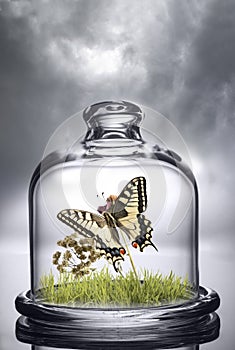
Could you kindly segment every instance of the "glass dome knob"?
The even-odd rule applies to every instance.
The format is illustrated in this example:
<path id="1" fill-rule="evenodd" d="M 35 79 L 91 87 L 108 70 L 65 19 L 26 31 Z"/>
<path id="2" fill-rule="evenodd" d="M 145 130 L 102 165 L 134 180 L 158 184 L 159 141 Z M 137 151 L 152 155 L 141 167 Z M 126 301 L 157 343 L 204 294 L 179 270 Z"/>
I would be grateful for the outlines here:
<path id="1" fill-rule="evenodd" d="M 140 107 L 132 103 L 124 101 L 118 102 L 109 101 L 91 105 L 85 109 L 83 116 L 88 128 L 84 141 L 85 144 L 94 145 L 99 145 L 105 141 L 105 147 L 114 146 L 112 141 L 122 141 L 127 140 L 138 144 L 143 142 L 140 132 L 139 127 L 144 117 L 144 115 Z"/>

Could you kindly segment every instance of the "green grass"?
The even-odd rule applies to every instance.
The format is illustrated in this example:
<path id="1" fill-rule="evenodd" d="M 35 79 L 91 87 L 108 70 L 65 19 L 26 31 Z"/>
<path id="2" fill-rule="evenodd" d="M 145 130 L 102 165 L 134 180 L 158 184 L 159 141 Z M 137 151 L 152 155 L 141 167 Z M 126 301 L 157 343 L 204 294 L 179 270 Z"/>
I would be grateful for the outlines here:
<path id="1" fill-rule="evenodd" d="M 150 306 L 167 304 L 190 299 L 193 294 L 193 290 L 188 278 L 182 279 L 171 272 L 166 277 L 159 273 L 153 274 L 148 271 L 144 271 L 142 281 L 131 271 L 124 276 L 119 275 L 114 279 L 106 268 L 99 272 L 93 272 L 91 275 L 85 276 L 81 279 L 77 279 L 70 273 L 61 273 L 57 283 L 52 273 L 42 276 L 40 283 L 40 288 L 38 292 L 38 298 L 44 303 L 61 304 L 71 306 L 94 307 L 119 307 Z"/>

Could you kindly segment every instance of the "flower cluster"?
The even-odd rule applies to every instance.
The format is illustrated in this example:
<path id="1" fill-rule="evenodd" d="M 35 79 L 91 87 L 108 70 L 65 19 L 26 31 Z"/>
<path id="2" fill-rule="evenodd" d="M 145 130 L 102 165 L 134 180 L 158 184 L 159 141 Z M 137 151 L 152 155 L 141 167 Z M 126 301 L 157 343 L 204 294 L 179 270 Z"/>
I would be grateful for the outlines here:
<path id="1" fill-rule="evenodd" d="M 53 255 L 53 264 L 57 266 L 57 270 L 62 273 L 67 271 L 73 273 L 75 277 L 81 277 L 85 275 L 89 274 L 95 269 L 91 267 L 91 264 L 101 257 L 101 254 L 96 250 L 94 246 L 82 240 L 78 241 L 71 236 L 66 236 L 63 240 L 59 240 L 56 245 L 66 249 L 65 252 L 56 251 Z"/>

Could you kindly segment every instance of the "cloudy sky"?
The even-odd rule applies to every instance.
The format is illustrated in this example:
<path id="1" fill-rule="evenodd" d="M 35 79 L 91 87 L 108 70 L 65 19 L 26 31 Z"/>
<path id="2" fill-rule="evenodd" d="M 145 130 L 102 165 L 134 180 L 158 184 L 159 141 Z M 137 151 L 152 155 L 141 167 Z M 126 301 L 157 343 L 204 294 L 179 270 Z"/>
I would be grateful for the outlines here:
<path id="1" fill-rule="evenodd" d="M 27 189 L 31 173 L 41 158 L 46 144 L 52 133 L 66 118 L 94 102 L 111 99 L 123 99 L 137 102 L 159 111 L 173 122 L 183 137 L 189 149 L 199 185 L 201 209 L 201 236 L 212 242 L 219 239 L 229 242 L 233 239 L 235 222 L 234 207 L 235 188 L 234 184 L 235 170 L 234 158 L 235 148 L 234 138 L 235 134 L 235 2 L 231 0 L 176 0 L 147 0 L 79 0 L 81 1 L 0 2 L 0 107 L 1 179 L 0 183 L 1 197 L 0 211 L 1 227 L 1 237 L 18 236 L 26 250 L 27 228 Z"/>

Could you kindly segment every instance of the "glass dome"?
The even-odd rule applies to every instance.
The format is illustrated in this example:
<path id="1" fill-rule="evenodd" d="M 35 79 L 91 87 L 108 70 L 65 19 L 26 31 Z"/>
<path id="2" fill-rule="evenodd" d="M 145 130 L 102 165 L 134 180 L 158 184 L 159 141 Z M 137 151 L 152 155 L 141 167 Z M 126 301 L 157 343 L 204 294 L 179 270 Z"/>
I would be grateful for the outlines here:
<path id="1" fill-rule="evenodd" d="M 59 152 L 52 152 L 45 157 L 33 174 L 29 191 L 31 265 L 31 292 L 35 302 L 77 307 L 112 308 L 147 307 L 177 304 L 182 304 L 198 297 L 199 284 L 198 267 L 198 195 L 196 181 L 190 169 L 176 152 L 166 148 L 161 136 L 155 134 L 153 116 L 144 113 L 139 106 L 129 102 L 109 102 L 96 103 L 83 111 L 83 118 L 87 126 L 87 131 L 84 136 L 75 138 L 73 144 Z M 51 141 L 56 139 L 55 134 Z"/>
<path id="2" fill-rule="evenodd" d="M 192 172 L 180 156 L 190 164 L 187 148 L 175 127 L 160 114 L 148 108 L 124 101 L 109 101 L 95 104 L 85 109 L 83 113 L 79 113 L 66 120 L 53 134 L 46 147 L 43 159 L 33 174 L 29 189 L 29 202 L 31 289 L 18 295 L 16 299 L 16 309 L 23 315 L 16 322 L 16 334 L 19 340 L 34 339 L 42 345 L 47 338 L 54 344 L 78 344 L 87 349 L 87 344 L 100 345 L 110 348 L 117 344 L 128 347 L 134 344 L 143 347 L 154 344 L 191 344 L 191 338 L 204 336 L 208 330 L 210 338 L 217 336 L 219 331 L 219 318 L 215 312 L 220 302 L 218 294 L 213 290 L 199 286 L 198 259 L 198 194 L 197 185 Z"/>

